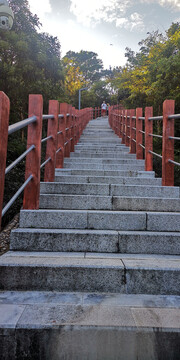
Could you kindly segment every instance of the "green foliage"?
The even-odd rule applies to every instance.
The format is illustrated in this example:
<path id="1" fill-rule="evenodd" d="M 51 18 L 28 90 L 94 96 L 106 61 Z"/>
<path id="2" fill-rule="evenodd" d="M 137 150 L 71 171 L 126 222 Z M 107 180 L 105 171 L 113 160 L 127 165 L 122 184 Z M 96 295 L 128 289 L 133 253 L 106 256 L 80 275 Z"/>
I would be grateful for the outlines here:
<path id="1" fill-rule="evenodd" d="M 61 93 L 60 87 L 60 83 L 63 79 L 63 74 L 60 59 L 60 44 L 57 38 L 45 33 L 41 33 L 36 30 L 41 26 L 37 17 L 33 16 L 29 10 L 28 1 L 14 0 L 9 2 L 15 16 L 14 24 L 12 30 L 8 32 L 0 30 L 0 89 L 8 95 L 11 101 L 11 122 L 19 121 L 27 116 L 28 95 L 31 93 L 41 93 L 44 99 L 45 109 L 47 110 L 48 99 L 52 98 L 57 99 Z"/>
<path id="2" fill-rule="evenodd" d="M 125 56 L 127 57 L 127 65 L 119 71 L 115 71 L 114 76 L 111 80 L 112 85 L 118 90 L 118 98 L 120 102 L 123 102 L 126 107 L 131 108 L 141 106 L 141 107 L 153 105 L 156 113 L 162 110 L 160 106 L 165 99 L 172 98 L 176 101 L 176 111 L 180 111 L 180 90 L 179 86 L 180 70 L 180 23 L 173 23 L 164 36 L 157 31 L 148 34 L 148 37 L 139 43 L 140 48 L 139 52 L 136 53 L 129 48 L 126 48 Z"/>
<path id="3" fill-rule="evenodd" d="M 99 56 L 95 53 L 90 51 L 85 51 L 81 50 L 80 52 L 68 51 L 65 57 L 66 58 L 67 58 L 71 61 L 73 66 L 79 69 L 79 71 L 83 74 L 84 80 L 86 84 L 91 84 L 99 80 L 102 76 L 101 72 L 103 68 L 103 64 L 101 60 L 96 57 Z"/>

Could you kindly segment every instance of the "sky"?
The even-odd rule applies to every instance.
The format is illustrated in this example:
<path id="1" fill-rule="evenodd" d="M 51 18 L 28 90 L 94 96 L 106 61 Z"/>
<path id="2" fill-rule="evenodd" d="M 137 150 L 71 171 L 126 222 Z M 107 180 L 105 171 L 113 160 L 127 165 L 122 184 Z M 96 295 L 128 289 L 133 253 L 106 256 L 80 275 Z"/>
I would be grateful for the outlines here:
<path id="1" fill-rule="evenodd" d="M 61 56 L 63 57 L 70 50 L 77 52 L 81 50 L 92 51 L 98 54 L 98 57 L 103 60 L 105 69 L 116 66 L 122 66 L 126 63 L 125 52 L 125 48 L 128 47 L 135 51 L 138 51 L 138 42 L 147 37 L 147 33 L 158 30 L 163 33 L 168 29 L 173 22 L 180 21 L 180 0 L 84 0 L 29 0 L 30 9 L 33 14 L 37 14 L 43 26 L 41 30 L 58 37 L 61 45 Z"/>

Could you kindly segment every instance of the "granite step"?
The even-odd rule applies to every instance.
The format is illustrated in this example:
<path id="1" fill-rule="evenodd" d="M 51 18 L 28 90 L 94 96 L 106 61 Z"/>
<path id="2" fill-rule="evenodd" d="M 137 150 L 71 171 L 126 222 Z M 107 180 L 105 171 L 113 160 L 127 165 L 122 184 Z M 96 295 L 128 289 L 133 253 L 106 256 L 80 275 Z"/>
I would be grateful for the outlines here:
<path id="1" fill-rule="evenodd" d="M 149 254 L 180 255 L 180 233 L 176 232 L 130 231 L 97 230 L 63 229 L 47 229 L 19 228 L 11 232 L 10 250 L 21 251 L 34 251 L 41 252 L 39 251 L 62 252 L 94 252 L 132 254 Z"/>
<path id="2" fill-rule="evenodd" d="M 14 290 L 23 291 L 28 290 L 41 291 L 65 291 L 110 292 L 128 294 L 180 295 L 180 275 L 180 265 L 178 256 L 162 255 L 120 254 L 87 253 L 31 252 L 18 252 L 10 251 L 0 258 L 0 290 Z"/>
<path id="3" fill-rule="evenodd" d="M 64 194 L 64 195 L 49 193 L 51 194 L 43 194 L 43 192 L 40 196 L 40 201 L 39 205 L 41 209 L 63 209 L 70 210 L 68 209 L 79 210 L 98 210 L 125 211 L 152 211 L 171 212 L 175 212 L 180 213 L 180 203 L 179 199 L 174 198 L 158 197 L 139 197 L 131 195 L 132 196 L 120 196 L 86 195 L 82 195 Z M 106 190 L 106 188 L 102 188 L 102 192 Z"/>
<path id="4" fill-rule="evenodd" d="M 119 211 L 75 210 L 61 210 L 42 209 L 38 210 L 21 210 L 20 215 L 20 227 L 25 228 L 59 229 L 80 229 L 103 230 L 133 231 L 146 231 L 169 232 L 176 232 L 180 231 L 180 213 L 174 212 L 165 212 L 131 211 Z"/>
<path id="5" fill-rule="evenodd" d="M 84 176 L 82 175 L 93 176 L 101 176 L 105 177 L 108 176 L 123 177 L 137 177 L 139 178 L 144 177 L 149 179 L 150 178 L 154 178 L 155 176 L 155 172 L 153 171 L 145 172 L 147 171 L 137 170 L 111 170 L 83 169 L 67 169 L 61 168 L 63 169 L 56 169 L 55 172 L 55 177 L 59 175 L 77 175 Z"/>
<path id="6" fill-rule="evenodd" d="M 162 180 L 161 178 L 139 177 L 126 177 L 120 176 L 122 177 L 110 176 L 91 176 L 71 175 L 59 175 L 55 177 L 55 182 L 66 183 L 73 183 L 75 187 L 77 183 L 102 184 L 109 184 L 136 185 L 140 185 L 157 186 L 161 186 Z"/>
<path id="7" fill-rule="evenodd" d="M 90 151 L 92 152 L 84 151 L 77 151 L 73 153 L 71 153 L 70 158 L 71 159 L 81 158 L 94 159 L 110 159 L 108 158 L 115 159 L 136 159 L 136 157 L 134 154 L 130 154 L 126 152 L 105 152 L 95 151 L 97 152 Z"/>
<path id="8" fill-rule="evenodd" d="M 79 162 L 75 163 L 72 160 L 72 163 L 64 163 L 64 169 L 68 169 L 91 170 L 107 170 L 105 171 L 112 170 L 124 170 L 139 171 L 137 170 L 143 171 L 144 169 L 144 164 L 140 165 L 142 164 L 134 165 L 133 163 L 131 164 L 104 164 L 96 163 L 98 164 L 85 163 L 81 163 L 79 159 Z"/>
<path id="9" fill-rule="evenodd" d="M 75 185 L 71 183 L 67 183 L 63 184 L 56 182 L 51 183 L 47 182 L 46 183 L 42 182 L 40 185 L 41 194 L 66 194 L 71 195 L 69 194 L 76 195 L 97 195 L 129 197 L 130 196 L 137 197 L 145 197 L 147 198 L 152 197 L 162 198 L 179 199 L 180 195 L 179 187 L 173 187 L 145 185 L 136 185 L 102 184 L 94 183 L 96 184 L 82 183 L 76 183 Z"/>
<path id="10" fill-rule="evenodd" d="M 116 165 L 123 164 L 121 165 L 127 164 L 131 164 L 135 165 L 135 164 L 139 165 L 143 165 L 143 167 L 145 166 L 145 162 L 144 160 L 128 159 L 130 158 L 125 159 L 117 158 L 118 159 L 110 158 L 105 158 L 107 159 L 99 158 L 100 159 L 94 158 L 86 158 L 80 157 L 82 158 L 76 157 L 72 158 L 66 158 L 65 157 L 64 164 L 69 164 L 71 167 L 71 164 L 76 164 L 80 163 L 91 164 L 91 163 L 96 165 L 97 164 L 106 165 L 113 164 L 111 165 L 118 164 Z"/>

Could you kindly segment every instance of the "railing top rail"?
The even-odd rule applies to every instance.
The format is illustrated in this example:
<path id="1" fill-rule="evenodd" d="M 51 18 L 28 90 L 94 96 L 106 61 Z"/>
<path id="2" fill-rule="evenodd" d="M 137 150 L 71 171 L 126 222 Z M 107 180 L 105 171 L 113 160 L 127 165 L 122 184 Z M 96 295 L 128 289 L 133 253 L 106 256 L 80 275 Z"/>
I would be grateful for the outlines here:
<path id="1" fill-rule="evenodd" d="M 8 135 L 9 135 L 16 132 L 17 131 L 23 128 L 24 128 L 30 124 L 37 121 L 37 117 L 35 116 L 31 116 L 33 117 L 30 117 L 14 124 L 9 126 L 8 129 Z"/>
<path id="2" fill-rule="evenodd" d="M 153 120 L 151 121 L 156 120 L 163 120 L 163 116 L 155 116 L 153 117 L 149 117 L 148 120 Z"/>
<path id="3" fill-rule="evenodd" d="M 180 114 L 172 114 L 174 115 L 170 115 L 169 114 L 168 119 L 180 119 Z"/>
<path id="4" fill-rule="evenodd" d="M 42 116 L 43 120 L 54 119 L 54 115 L 49 115 L 51 114 L 47 115 L 44 115 Z"/>

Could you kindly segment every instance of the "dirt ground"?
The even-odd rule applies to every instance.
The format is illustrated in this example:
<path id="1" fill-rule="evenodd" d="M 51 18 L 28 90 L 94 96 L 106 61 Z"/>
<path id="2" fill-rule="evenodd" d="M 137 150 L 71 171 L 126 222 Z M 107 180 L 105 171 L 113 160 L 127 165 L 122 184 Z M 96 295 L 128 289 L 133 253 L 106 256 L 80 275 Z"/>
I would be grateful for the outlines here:
<path id="1" fill-rule="evenodd" d="M 0 256 L 9 250 L 10 238 L 10 236 L 11 230 L 17 228 L 19 225 L 19 214 L 17 214 L 13 219 L 0 233 Z"/>

